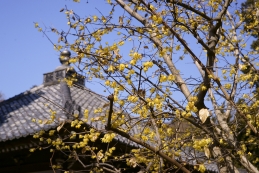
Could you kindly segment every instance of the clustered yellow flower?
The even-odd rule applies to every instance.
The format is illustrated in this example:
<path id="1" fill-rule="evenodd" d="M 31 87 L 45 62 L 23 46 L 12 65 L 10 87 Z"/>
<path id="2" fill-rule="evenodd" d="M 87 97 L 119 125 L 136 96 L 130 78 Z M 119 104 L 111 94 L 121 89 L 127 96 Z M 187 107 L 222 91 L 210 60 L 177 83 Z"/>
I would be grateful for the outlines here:
<path id="1" fill-rule="evenodd" d="M 110 65 L 108 69 L 108 71 L 113 73 L 115 69 L 113 65 Z"/>
<path id="2" fill-rule="evenodd" d="M 163 105 L 164 100 L 165 99 L 157 95 L 155 98 L 151 99 L 152 98 L 147 98 L 146 101 L 148 102 L 148 106 L 158 108 L 156 109 L 161 110 Z"/>
<path id="3" fill-rule="evenodd" d="M 117 87 L 117 83 L 114 81 L 112 82 L 108 80 L 106 80 L 105 83 L 105 85 L 111 87 L 112 88 L 116 88 Z"/>
<path id="4" fill-rule="evenodd" d="M 56 130 L 50 130 L 49 132 L 49 136 L 50 136 L 54 135 L 55 131 Z"/>
<path id="5" fill-rule="evenodd" d="M 198 139 L 194 140 L 193 148 L 197 150 L 201 151 L 205 148 L 203 147 L 206 147 L 211 144 L 212 144 L 213 140 L 210 138 L 206 138 L 204 139 Z"/>
<path id="6" fill-rule="evenodd" d="M 125 67 L 126 67 L 128 66 L 124 64 L 120 64 L 118 68 L 120 71 L 124 71 Z"/>
<path id="7" fill-rule="evenodd" d="M 100 113 L 103 111 L 102 108 L 98 108 L 94 110 L 94 112 L 95 114 Z"/>
<path id="8" fill-rule="evenodd" d="M 139 59 L 140 60 L 142 57 L 142 55 L 141 54 L 137 52 L 134 52 L 130 51 L 132 52 L 128 55 L 132 57 L 132 60 L 130 62 L 131 65 L 135 65 Z"/>
<path id="9" fill-rule="evenodd" d="M 86 109 L 85 108 L 84 115 L 85 120 L 83 121 L 87 122 L 89 113 L 89 111 L 90 110 Z"/>
<path id="10" fill-rule="evenodd" d="M 181 46 L 179 45 L 178 44 L 175 48 L 176 50 L 180 50 Z"/>
<path id="11" fill-rule="evenodd" d="M 151 68 L 153 66 L 153 62 L 152 61 L 148 61 L 144 63 L 143 64 L 145 73 L 149 68 Z"/>
<path id="12" fill-rule="evenodd" d="M 175 76 L 171 74 L 167 76 L 168 75 L 161 74 L 161 76 L 159 78 L 159 82 L 162 82 L 160 83 L 164 82 L 171 81 L 169 82 L 175 81 Z"/>
<path id="13" fill-rule="evenodd" d="M 69 87 L 73 86 L 73 84 L 76 80 L 77 82 L 77 79 L 70 77 L 69 78 L 65 78 L 64 80 L 67 84 Z"/>
<path id="14" fill-rule="evenodd" d="M 138 101 L 138 97 L 134 95 L 129 95 L 128 97 L 128 101 L 132 102 L 133 103 L 137 102 Z"/>
<path id="15" fill-rule="evenodd" d="M 75 121 L 71 121 L 71 127 L 73 127 L 80 128 L 83 123 L 84 122 L 77 119 L 73 120 Z"/>
<path id="16" fill-rule="evenodd" d="M 198 168 L 198 171 L 201 171 L 199 172 L 204 173 L 206 170 L 206 166 L 205 168 L 204 164 L 200 164 Z"/>
<path id="17" fill-rule="evenodd" d="M 33 152 L 37 149 L 36 148 L 32 148 L 28 151 Z"/>
<path id="18" fill-rule="evenodd" d="M 95 22 L 99 19 L 98 18 L 95 14 L 93 17 L 94 22 Z"/>
<path id="19" fill-rule="evenodd" d="M 175 76 L 171 74 L 167 77 L 168 81 L 174 81 L 175 80 Z"/>
<path id="20" fill-rule="evenodd" d="M 122 124 L 125 124 L 125 115 L 120 112 L 116 113 L 113 113 L 112 116 L 112 124 L 111 124 L 113 128 L 116 128 L 121 127 Z M 124 129 L 119 129 L 122 130 Z"/>
<path id="21" fill-rule="evenodd" d="M 232 84 L 228 83 L 223 86 L 227 89 L 231 89 L 231 85 Z"/>
<path id="22" fill-rule="evenodd" d="M 166 82 L 167 80 L 167 76 L 162 74 L 159 79 L 159 82 L 163 83 L 161 82 Z"/>
<path id="23" fill-rule="evenodd" d="M 191 116 L 192 115 L 191 112 L 182 111 L 181 114 L 182 116 L 187 118 Z"/>
<path id="24" fill-rule="evenodd" d="M 107 135 L 106 133 L 102 139 L 101 137 L 102 142 L 104 143 L 108 143 L 112 141 L 116 135 L 115 133 L 107 133 Z"/>
<path id="25" fill-rule="evenodd" d="M 190 101 L 188 103 L 186 107 L 186 111 L 190 111 L 197 112 L 198 110 L 195 106 L 195 102 L 196 102 L 198 98 L 196 97 L 190 97 Z"/>
<path id="26" fill-rule="evenodd" d="M 152 18 L 153 21 L 158 24 L 162 23 L 163 20 L 161 16 L 153 15 Z"/>

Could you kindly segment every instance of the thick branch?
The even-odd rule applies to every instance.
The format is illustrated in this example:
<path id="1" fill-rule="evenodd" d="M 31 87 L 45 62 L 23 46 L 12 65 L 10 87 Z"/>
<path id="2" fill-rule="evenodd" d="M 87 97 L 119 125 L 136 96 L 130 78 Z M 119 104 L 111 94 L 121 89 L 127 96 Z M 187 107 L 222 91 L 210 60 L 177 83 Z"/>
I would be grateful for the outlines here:
<path id="1" fill-rule="evenodd" d="M 245 156 L 241 156 L 240 161 L 241 159 L 241 164 L 250 172 L 255 173 L 259 173 L 259 170 L 251 163 L 250 162 Z"/>

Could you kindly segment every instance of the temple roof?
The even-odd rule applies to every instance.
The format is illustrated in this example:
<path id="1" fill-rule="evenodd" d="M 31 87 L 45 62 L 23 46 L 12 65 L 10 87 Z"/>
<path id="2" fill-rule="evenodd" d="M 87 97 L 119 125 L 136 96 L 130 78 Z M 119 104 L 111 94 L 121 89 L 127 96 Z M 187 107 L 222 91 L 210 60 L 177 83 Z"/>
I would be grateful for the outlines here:
<path id="1" fill-rule="evenodd" d="M 42 130 L 48 130 L 58 126 L 60 122 L 69 118 L 66 113 L 62 108 L 62 100 L 61 93 L 60 84 L 47 86 L 41 85 L 0 103 L 0 141 L 12 140 L 16 138 L 25 137 L 33 134 Z M 70 87 L 71 96 L 76 105 L 79 105 L 81 110 L 89 109 L 89 120 L 95 116 L 94 110 L 104 104 L 107 103 L 107 99 L 102 98 L 97 94 L 86 88 L 73 87 Z M 37 123 L 40 120 L 44 121 L 45 120 L 50 119 L 51 110 L 56 112 L 56 121 L 50 124 Z M 99 129 L 104 129 L 104 125 L 95 121 L 94 123 L 90 123 L 90 125 Z M 36 119 L 36 123 L 32 122 Z"/>
<path id="2" fill-rule="evenodd" d="M 0 103 L 0 142 L 17 139 L 35 134 L 41 130 L 45 130 L 45 131 L 56 128 L 63 120 L 73 119 L 73 115 L 75 112 L 79 113 L 79 118 L 83 118 L 84 110 L 88 109 L 89 113 L 87 124 L 89 127 L 93 127 L 99 130 L 104 130 L 105 128 L 103 123 L 96 121 L 92 122 L 91 119 L 99 115 L 94 114 L 94 110 L 101 107 L 109 102 L 107 99 L 92 91 L 84 86 L 84 79 L 81 75 L 77 74 L 77 80 L 76 84 L 70 87 L 62 79 L 68 76 L 69 73 L 76 73 L 69 65 L 68 60 L 71 53 L 66 50 L 61 53 L 60 61 L 63 64 L 52 72 L 44 74 L 43 84 L 35 87 Z M 49 124 L 45 122 L 50 119 L 51 111 L 57 112 L 56 113 L 54 122 Z M 126 143 L 130 142 L 126 139 L 121 137 L 117 140 Z M 133 134 L 136 129 L 133 129 L 132 132 Z"/>

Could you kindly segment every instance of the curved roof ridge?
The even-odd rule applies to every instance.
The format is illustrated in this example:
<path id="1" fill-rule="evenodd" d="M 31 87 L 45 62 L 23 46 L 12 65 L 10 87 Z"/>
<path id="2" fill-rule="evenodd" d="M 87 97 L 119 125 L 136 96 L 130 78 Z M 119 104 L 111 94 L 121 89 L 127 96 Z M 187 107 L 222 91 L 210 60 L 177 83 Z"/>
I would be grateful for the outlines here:
<path id="1" fill-rule="evenodd" d="M 14 96 L 2 101 L 1 103 L 0 101 L 0 106 L 6 104 L 7 104 L 13 101 L 18 99 L 19 98 L 29 94 L 34 94 L 35 92 L 36 91 L 44 87 L 44 85 L 42 84 L 38 86 L 37 86 L 23 92 L 16 95 L 14 95 Z"/>

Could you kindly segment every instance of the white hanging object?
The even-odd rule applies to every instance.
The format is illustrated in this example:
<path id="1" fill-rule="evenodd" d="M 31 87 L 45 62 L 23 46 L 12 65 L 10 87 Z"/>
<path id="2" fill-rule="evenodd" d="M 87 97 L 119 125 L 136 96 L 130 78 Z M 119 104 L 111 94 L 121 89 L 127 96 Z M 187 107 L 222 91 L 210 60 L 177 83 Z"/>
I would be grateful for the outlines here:
<path id="1" fill-rule="evenodd" d="M 259 9 L 257 7 L 256 9 L 256 14 L 257 20 L 259 17 Z"/>
<path id="2" fill-rule="evenodd" d="M 210 151 L 208 147 L 204 147 L 205 156 L 209 159 L 211 156 L 211 155 Z"/>
<path id="3" fill-rule="evenodd" d="M 199 117 L 203 124 L 205 122 L 209 116 L 209 112 L 208 109 L 206 109 L 202 108 L 199 112 Z"/>

